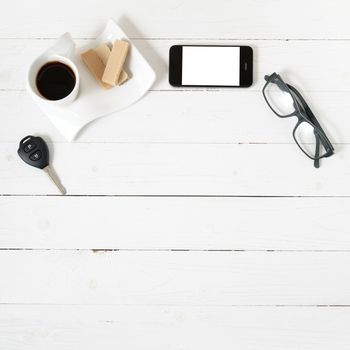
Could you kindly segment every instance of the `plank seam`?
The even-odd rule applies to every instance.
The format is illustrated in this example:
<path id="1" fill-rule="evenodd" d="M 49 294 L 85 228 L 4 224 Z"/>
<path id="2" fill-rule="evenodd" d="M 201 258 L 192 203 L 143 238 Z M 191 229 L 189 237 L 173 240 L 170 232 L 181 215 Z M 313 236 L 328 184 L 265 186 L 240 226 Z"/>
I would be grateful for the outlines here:
<path id="1" fill-rule="evenodd" d="M 226 307 L 238 308 L 293 308 L 297 307 L 302 308 L 350 308 L 350 304 L 219 304 L 215 305 L 211 304 L 190 304 L 192 305 L 173 304 L 110 304 L 111 303 L 103 304 L 93 303 L 89 304 L 67 303 L 35 303 L 27 302 L 29 303 L 17 302 L 0 302 L 0 307 L 3 306 L 78 306 L 91 307 L 100 306 L 141 307 L 166 307 L 183 308 L 181 307 L 190 308 L 199 308 L 203 307 L 212 308 L 228 308 Z"/>
<path id="2" fill-rule="evenodd" d="M 68 252 L 88 252 L 90 251 L 95 254 L 102 253 L 129 252 L 167 252 L 171 253 L 184 252 L 201 252 L 216 253 L 220 252 L 225 253 L 229 252 L 236 253 L 250 253 L 254 252 L 259 253 L 350 253 L 350 249 L 342 249 L 338 250 L 334 249 L 300 249 L 302 250 L 294 249 L 186 249 L 188 248 L 180 249 L 171 249 L 161 248 L 157 249 L 149 248 L 83 248 L 22 248 L 15 247 L 11 248 L 4 247 L 0 247 L 0 252 L 11 251 L 54 251 L 61 252 L 59 251 Z"/>
<path id="3" fill-rule="evenodd" d="M 98 198 L 102 197 L 131 198 L 135 197 L 136 198 L 350 198 L 350 195 L 208 195 L 204 194 L 200 195 L 182 194 L 176 194 L 178 195 L 170 194 L 155 195 L 149 194 L 144 195 L 140 194 L 68 194 L 63 196 L 60 194 L 13 194 L 5 193 L 0 195 L 0 197 L 58 197 L 62 198 L 77 197 L 94 197 Z"/>
<path id="4" fill-rule="evenodd" d="M 218 89 L 211 88 L 205 89 L 198 88 L 192 89 L 175 88 L 173 89 L 152 89 L 148 90 L 148 93 L 153 92 L 168 93 L 196 92 L 200 93 L 204 92 L 215 93 L 220 93 L 229 91 L 233 91 L 232 90 L 227 90 L 226 88 Z M 305 90 L 305 89 L 301 92 L 308 93 L 346 93 L 350 92 L 350 90 Z M 28 91 L 25 89 L 18 89 L 4 88 L 0 88 L 0 92 L 5 93 L 25 93 Z M 248 90 L 246 90 L 246 93 L 261 93 L 261 89 L 256 89 L 252 88 Z"/>
<path id="5" fill-rule="evenodd" d="M 318 41 L 322 42 L 326 41 L 342 42 L 346 42 L 350 41 L 350 38 L 254 38 L 250 37 L 242 38 L 228 37 L 230 38 L 206 37 L 193 37 L 189 38 L 185 37 L 129 37 L 130 40 L 147 41 L 172 41 L 176 40 L 183 41 L 288 41 Z M 0 37 L 0 40 L 41 40 L 45 41 L 56 40 L 58 37 L 53 36 L 51 37 Z M 73 37 L 74 40 L 95 40 L 97 37 Z"/>

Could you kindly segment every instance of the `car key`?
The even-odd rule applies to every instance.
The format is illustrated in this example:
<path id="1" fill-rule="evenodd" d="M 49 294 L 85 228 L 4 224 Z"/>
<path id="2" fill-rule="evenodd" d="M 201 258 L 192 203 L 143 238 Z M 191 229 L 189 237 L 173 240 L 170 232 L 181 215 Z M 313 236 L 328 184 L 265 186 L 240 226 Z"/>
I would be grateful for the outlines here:
<path id="1" fill-rule="evenodd" d="M 48 174 L 50 178 L 53 182 L 58 188 L 62 194 L 66 194 L 66 189 L 62 185 L 56 175 L 50 167 L 49 162 L 49 151 L 46 142 L 40 137 L 36 137 L 29 135 L 22 139 L 19 144 L 19 148 L 17 152 L 21 159 L 28 164 L 37 168 L 44 170 Z"/>

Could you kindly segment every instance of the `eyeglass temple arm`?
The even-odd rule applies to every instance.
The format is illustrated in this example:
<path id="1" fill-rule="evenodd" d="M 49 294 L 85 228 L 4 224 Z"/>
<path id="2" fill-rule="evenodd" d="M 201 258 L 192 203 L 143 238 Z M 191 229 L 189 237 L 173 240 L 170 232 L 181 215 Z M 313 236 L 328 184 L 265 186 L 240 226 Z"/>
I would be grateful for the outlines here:
<path id="1" fill-rule="evenodd" d="M 314 161 L 314 166 L 315 168 L 319 168 L 320 164 L 319 153 L 320 155 L 320 137 L 316 132 L 315 134 L 316 142 L 315 157 L 316 159 Z"/>
<path id="2" fill-rule="evenodd" d="M 326 142 L 326 145 L 323 141 L 323 139 L 318 136 L 318 142 L 323 144 L 327 151 L 330 150 L 332 150 L 333 152 L 334 149 L 332 145 L 325 132 L 319 123 L 317 119 L 313 113 L 310 108 L 306 103 L 304 99 L 302 102 L 306 112 L 308 115 L 310 119 L 314 124 L 322 133 L 324 135 L 322 135 Z"/>

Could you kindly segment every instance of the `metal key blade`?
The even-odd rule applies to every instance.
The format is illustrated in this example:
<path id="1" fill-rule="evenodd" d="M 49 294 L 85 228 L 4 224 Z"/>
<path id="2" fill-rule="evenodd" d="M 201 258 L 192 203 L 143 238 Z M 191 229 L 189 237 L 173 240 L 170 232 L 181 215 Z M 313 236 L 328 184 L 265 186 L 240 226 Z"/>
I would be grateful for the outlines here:
<path id="1" fill-rule="evenodd" d="M 46 172 L 52 181 L 57 187 L 60 190 L 61 194 L 65 195 L 66 194 L 66 190 L 63 186 L 55 173 L 50 167 L 51 166 L 46 166 L 46 167 L 42 169 Z"/>

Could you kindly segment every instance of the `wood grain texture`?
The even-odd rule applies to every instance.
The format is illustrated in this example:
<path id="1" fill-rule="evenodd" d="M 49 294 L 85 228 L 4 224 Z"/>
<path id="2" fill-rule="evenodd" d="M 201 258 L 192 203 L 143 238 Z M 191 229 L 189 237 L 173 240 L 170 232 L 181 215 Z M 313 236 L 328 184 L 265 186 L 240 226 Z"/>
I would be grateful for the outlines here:
<path id="1" fill-rule="evenodd" d="M 296 122 L 296 118 L 280 119 L 268 108 L 260 92 L 248 91 L 237 91 L 215 92 L 197 91 L 181 92 L 151 91 L 140 102 L 120 112 L 96 120 L 83 129 L 75 143 L 144 143 L 195 143 L 199 144 L 236 143 L 287 143 L 294 144 L 292 132 Z M 18 142 L 25 135 L 34 132 L 43 136 L 53 142 L 65 142 L 65 140 L 24 91 L 0 92 L 0 108 L 3 120 L 6 127 L 0 128 L 0 142 Z M 333 143 L 350 143 L 350 136 L 348 125 L 348 116 L 345 110 L 350 109 L 349 92 L 308 92 L 304 94 Z"/>
<path id="2" fill-rule="evenodd" d="M 350 339 L 348 328 L 350 313 L 348 308 L 306 308 L 288 307 L 278 308 L 262 307 L 209 307 L 131 306 L 125 307 L 121 306 L 21 305 L 0 305 L 0 348 L 8 350 L 43 350 L 47 349 L 58 350 L 74 350 L 82 348 L 89 350 L 101 349 L 112 350 L 119 348 L 127 350 L 176 350 L 180 349 L 189 350 L 197 348 L 208 350 L 218 347 L 224 350 L 235 348 L 246 350 L 258 349 L 289 350 L 299 349 L 308 350 L 330 349 L 347 350 Z"/>
<path id="3" fill-rule="evenodd" d="M 350 236 L 344 228 L 344 218 L 348 217 L 350 212 L 350 198 L 215 198 L 97 197 L 1 197 L 0 201 L 0 248 L 61 249 L 137 249 L 242 250 L 350 250 Z M 14 220 L 14 213 L 21 214 L 21 220 Z"/>
<path id="4" fill-rule="evenodd" d="M 6 11 L 2 11 L 0 18 L 0 32 L 2 37 L 9 38 L 27 37 L 34 38 L 49 38 L 56 37 L 65 31 L 69 31 L 78 37 L 95 37 L 97 31 L 101 30 L 104 23 L 109 17 L 119 18 L 120 23 L 131 37 L 200 38 L 210 38 L 214 37 L 229 38 L 259 38 L 263 39 L 272 38 L 302 38 L 329 39 L 350 38 L 350 29 L 348 25 L 348 17 L 349 3 L 345 0 L 336 0 L 331 3 L 326 0 L 310 0 L 306 3 L 301 0 L 289 2 L 264 1 L 248 0 L 239 2 L 231 0 L 220 0 L 213 2 L 207 2 L 172 0 L 151 0 L 146 3 L 135 0 L 131 0 L 123 3 L 110 0 L 102 0 L 97 5 L 95 1 L 85 1 L 83 7 L 81 2 L 74 2 L 67 0 L 62 0 L 59 6 L 55 7 L 53 20 L 53 8 L 50 2 L 44 3 L 40 0 L 33 0 L 29 2 L 24 2 L 20 0 L 13 0 L 7 4 Z"/>
<path id="5" fill-rule="evenodd" d="M 0 14 L 0 196 L 0 350 L 180 349 L 307 350 L 349 349 L 350 291 L 348 268 L 350 261 L 348 226 L 350 192 L 349 125 L 348 121 L 350 74 L 348 59 L 350 52 L 349 2 L 345 0 L 319 0 L 286 2 L 249 0 L 243 1 L 220 0 L 213 2 L 162 0 L 116 2 L 111 0 L 62 1 L 55 7 L 52 2 L 12 0 Z M 109 17 L 115 18 L 156 71 L 157 79 L 150 92 L 136 105 L 120 113 L 100 119 L 83 130 L 77 143 L 68 145 L 25 93 L 26 65 L 65 31 L 70 31 L 80 45 L 89 43 L 101 30 Z M 168 49 L 172 44 L 249 44 L 255 51 L 255 84 L 248 90 L 196 89 L 173 89 L 167 82 Z M 291 137 L 294 120 L 280 120 L 269 111 L 261 96 L 264 75 L 276 71 L 301 90 L 335 145 L 337 155 L 322 162 L 321 169 L 314 169 L 311 162 L 297 149 Z M 35 133 L 48 139 L 54 167 L 71 196 L 51 196 L 56 190 L 44 173 L 23 164 L 16 155 L 18 142 L 24 135 Z"/>
<path id="6" fill-rule="evenodd" d="M 256 48 L 255 85 L 250 89 L 206 90 L 185 91 L 172 89 L 167 81 L 167 58 L 169 46 L 178 42 L 168 40 L 154 41 L 136 40 L 135 43 L 157 71 L 157 81 L 149 94 L 137 104 L 123 111 L 98 120 L 87 126 L 82 132 L 77 142 L 153 142 L 228 143 L 236 142 L 293 143 L 291 132 L 296 120 L 279 120 L 266 105 L 262 97 L 261 90 L 264 84 L 263 76 L 276 70 L 303 91 L 305 96 L 334 143 L 349 143 L 346 111 L 349 107 L 348 93 L 350 84 L 350 74 L 348 70 L 347 58 L 350 54 L 350 42 L 268 41 L 250 43 Z M 54 40 L 1 40 L 0 51 L 4 63 L 0 69 L 0 110 L 7 127 L 0 129 L 0 141 L 16 141 L 22 138 L 24 134 L 36 130 L 52 140 L 65 141 L 24 91 L 27 65 L 23 65 L 23 56 L 31 60 L 40 52 L 52 44 Z M 80 40 L 78 44 L 87 43 Z"/>
<path id="7" fill-rule="evenodd" d="M 312 161 L 303 154 L 295 144 L 173 144 L 137 144 L 83 143 L 75 144 L 60 143 L 50 146 L 52 152 L 52 163 L 69 194 L 81 195 L 232 195 L 323 196 L 350 196 L 349 176 L 350 172 L 350 157 L 347 145 L 337 145 L 336 154 L 332 157 L 323 161 L 320 169 L 314 169 Z M 0 171 L 1 175 L 0 194 L 57 194 L 57 190 L 44 172 L 26 165 L 16 156 L 17 143 L 0 143 Z"/>
<path id="8" fill-rule="evenodd" d="M 57 251 L 5 250 L 0 252 L 0 303 L 51 304 L 156 305 L 218 305 L 222 306 L 239 305 L 350 305 L 350 285 L 347 278 L 350 256 L 349 252 L 214 252 L 192 251 L 188 252 L 138 251 Z"/>
<path id="9" fill-rule="evenodd" d="M 350 68 L 348 64 L 348 58 L 350 54 L 350 41 L 297 41 L 293 40 L 283 41 L 266 40 L 262 41 L 250 40 L 224 40 L 214 39 L 202 41 L 196 39 L 188 40 L 153 40 L 139 39 L 132 42 L 149 62 L 156 73 L 157 79 L 151 90 L 170 90 L 175 91 L 190 90 L 171 87 L 168 82 L 168 62 L 169 48 L 176 44 L 202 44 L 251 45 L 254 51 L 254 85 L 248 89 L 214 89 L 218 91 L 228 91 L 233 95 L 239 92 L 252 90 L 260 92 L 265 82 L 263 77 L 276 71 L 282 73 L 285 79 L 304 91 L 350 91 Z M 16 40 L 0 40 L 0 52 L 2 59 L 2 64 L 0 68 L 0 89 L 8 89 L 12 90 L 25 89 L 25 78 L 28 65 L 32 60 L 49 47 L 53 45 L 56 40 L 38 40 L 18 39 Z M 76 40 L 77 47 L 93 44 L 93 40 Z"/>

